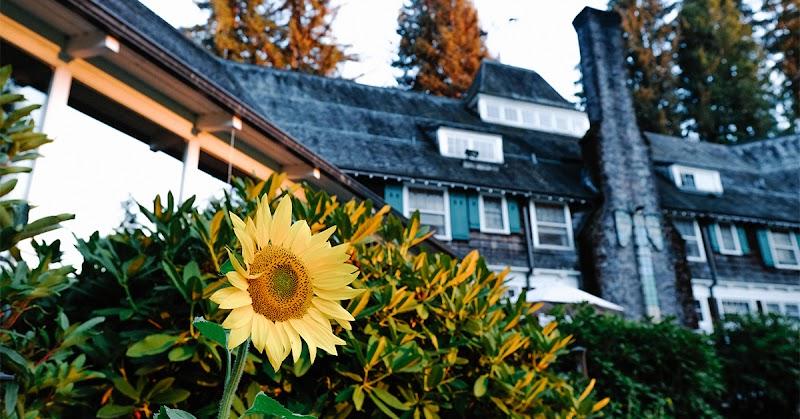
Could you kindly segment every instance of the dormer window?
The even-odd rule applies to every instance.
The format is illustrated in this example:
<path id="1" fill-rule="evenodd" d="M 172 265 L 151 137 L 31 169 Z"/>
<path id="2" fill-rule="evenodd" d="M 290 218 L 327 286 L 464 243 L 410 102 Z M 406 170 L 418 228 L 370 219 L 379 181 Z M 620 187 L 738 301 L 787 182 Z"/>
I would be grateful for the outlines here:
<path id="1" fill-rule="evenodd" d="M 440 153 L 444 156 L 477 161 L 493 163 L 503 163 L 503 150 L 502 137 L 498 135 L 487 134 L 451 128 L 440 127 L 437 131 Z"/>
<path id="2" fill-rule="evenodd" d="M 487 122 L 535 130 L 544 131 L 580 137 L 585 133 L 589 126 L 588 118 L 583 112 L 559 107 L 549 106 L 517 100 L 480 94 L 478 98 L 478 109 L 482 120 Z"/>
<path id="3" fill-rule="evenodd" d="M 723 189 L 719 172 L 714 170 L 702 169 L 674 164 L 670 166 L 670 170 L 673 180 L 678 188 L 686 191 L 719 194 L 723 194 Z"/>

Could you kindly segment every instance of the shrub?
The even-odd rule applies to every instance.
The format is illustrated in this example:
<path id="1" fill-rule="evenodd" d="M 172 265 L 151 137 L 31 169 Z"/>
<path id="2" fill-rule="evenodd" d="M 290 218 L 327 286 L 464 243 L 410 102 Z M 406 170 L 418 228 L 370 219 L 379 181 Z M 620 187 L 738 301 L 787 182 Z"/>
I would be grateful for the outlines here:
<path id="1" fill-rule="evenodd" d="M 577 345 L 586 348 L 586 361 L 588 373 L 597 379 L 603 395 L 610 396 L 612 401 L 607 413 L 613 417 L 635 418 L 656 417 L 696 418 L 720 416 L 716 408 L 723 391 L 721 369 L 709 337 L 684 328 L 669 320 L 656 323 L 633 322 L 614 315 L 599 314 L 589 307 L 582 307 L 569 316 L 560 313 L 562 332 L 574 335 Z M 568 369 L 571 365 L 561 364 L 560 369 Z"/>
<path id="2" fill-rule="evenodd" d="M 264 391 L 294 411 L 329 416 L 369 415 L 436 417 L 458 415 L 572 417 L 590 417 L 606 403 L 593 400 L 591 389 L 577 388 L 549 367 L 573 340 L 558 331 L 554 322 L 542 328 L 531 314 L 537 309 L 523 302 L 512 304 L 504 300 L 504 274 L 492 274 L 475 251 L 459 261 L 446 255 L 427 253 L 421 248 L 429 234 L 415 215 L 407 226 L 385 208 L 375 211 L 369 202 L 341 202 L 325 193 L 307 187 L 293 190 L 294 218 L 307 220 L 314 232 L 335 224 L 334 243 L 351 242 L 351 261 L 362 271 L 357 286 L 368 290 L 348 304 L 356 319 L 352 331 L 336 331 L 347 342 L 336 357 L 321 353 L 311 368 L 306 347 L 298 363 L 285 363 L 276 374 L 262 356 L 251 353 L 234 409 L 239 415 L 259 391 Z M 238 179 L 228 199 L 204 212 L 193 210 L 191 200 L 178 206 L 170 195 L 164 203 L 156 197 L 152 211 L 140 206 L 146 225 L 129 227 L 107 237 L 95 235 L 77 245 L 86 260 L 67 304 L 70 313 L 83 318 L 108 317 L 88 354 L 90 361 L 103 366 L 110 383 L 96 399 L 101 417 L 148 415 L 160 404 L 178 406 L 201 417 L 213 414 L 221 391 L 226 352 L 196 331 L 191 322 L 198 315 L 220 323 L 224 314 L 205 298 L 225 282 L 218 277 L 226 247 L 235 243 L 227 211 L 243 216 L 252 212 L 259 197 L 265 194 L 274 202 L 288 191 L 282 191 L 283 177 L 277 175 L 259 183 Z"/>
<path id="3" fill-rule="evenodd" d="M 713 336 L 716 349 L 722 365 L 726 391 L 721 408 L 727 418 L 783 418 L 796 417 L 800 408 L 800 341 L 796 322 L 776 315 L 766 316 L 726 317 L 725 322 L 718 327 Z"/>

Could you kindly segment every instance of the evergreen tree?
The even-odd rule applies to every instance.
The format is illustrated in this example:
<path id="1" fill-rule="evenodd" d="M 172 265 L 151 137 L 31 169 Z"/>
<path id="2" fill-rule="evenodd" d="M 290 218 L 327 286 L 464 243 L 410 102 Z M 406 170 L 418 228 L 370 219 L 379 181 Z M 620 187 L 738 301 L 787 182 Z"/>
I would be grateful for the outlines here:
<path id="1" fill-rule="evenodd" d="M 403 70 L 403 75 L 397 79 L 399 84 L 404 87 L 437 95 L 455 97 L 462 95 L 469 87 L 480 67 L 481 60 L 488 57 L 484 41 L 485 33 L 480 29 L 477 13 L 470 0 L 411 0 L 402 7 L 398 19 L 398 28 L 397 33 L 401 35 L 398 56 L 393 66 Z"/>
<path id="2" fill-rule="evenodd" d="M 774 126 L 766 91 L 766 77 L 760 66 L 764 61 L 763 52 L 753 39 L 751 27 L 744 22 L 737 2 L 733 0 L 686 0 L 679 14 L 679 37 L 678 60 L 681 69 L 680 84 L 686 94 L 682 100 L 688 129 L 695 132 L 704 140 L 723 143 L 731 143 L 765 136 Z"/>
<path id="3" fill-rule="evenodd" d="M 239 62 L 295 70 L 318 75 L 329 75 L 335 72 L 338 63 L 354 58 L 344 53 L 344 47 L 335 43 L 331 31 L 331 23 L 336 11 L 329 6 L 330 0 L 196 0 L 199 7 L 211 11 L 207 23 L 186 29 L 187 35 L 222 58 Z"/>
<path id="4" fill-rule="evenodd" d="M 664 0 L 612 0 L 609 5 L 618 12 L 622 18 L 622 26 L 627 48 L 626 64 L 629 72 L 628 86 L 632 91 L 639 125 L 643 130 L 673 135 L 681 135 L 681 116 L 678 110 L 679 100 L 677 93 L 678 80 L 676 74 L 677 64 L 674 59 L 678 38 L 676 29 L 677 23 L 674 19 L 667 21 L 667 16 L 673 11 L 674 5 L 666 5 Z"/>
<path id="5" fill-rule="evenodd" d="M 762 10 L 767 17 L 761 24 L 765 31 L 764 39 L 765 47 L 770 54 L 771 61 L 775 63 L 774 71 L 780 74 L 781 81 L 777 94 L 777 99 L 783 105 L 784 113 L 791 125 L 788 131 L 800 133 L 800 3 L 796 0 L 764 0 L 762 4 Z"/>

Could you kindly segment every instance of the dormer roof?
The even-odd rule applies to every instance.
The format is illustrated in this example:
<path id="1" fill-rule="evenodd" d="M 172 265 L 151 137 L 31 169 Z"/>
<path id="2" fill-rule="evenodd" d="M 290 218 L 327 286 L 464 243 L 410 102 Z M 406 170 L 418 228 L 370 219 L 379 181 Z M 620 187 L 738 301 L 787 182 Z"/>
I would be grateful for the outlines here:
<path id="1" fill-rule="evenodd" d="M 575 105 L 565 99 L 546 81 L 535 71 L 503 64 L 493 60 L 484 60 L 473 82 L 463 99 L 468 103 L 472 103 L 478 94 L 484 94 L 516 100 L 575 110 Z"/>

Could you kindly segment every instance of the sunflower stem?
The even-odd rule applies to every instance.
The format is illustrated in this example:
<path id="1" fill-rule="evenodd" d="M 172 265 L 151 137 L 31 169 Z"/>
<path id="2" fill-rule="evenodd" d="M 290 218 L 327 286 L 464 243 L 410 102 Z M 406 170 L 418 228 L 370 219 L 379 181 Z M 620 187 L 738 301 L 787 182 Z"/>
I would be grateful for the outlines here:
<path id="1" fill-rule="evenodd" d="M 250 342 L 250 337 L 245 342 L 240 345 L 237 349 L 235 362 L 233 368 L 233 376 L 228 380 L 226 380 L 223 396 L 220 403 L 219 410 L 218 419 L 229 419 L 233 397 L 235 394 L 244 371 L 245 364 Z"/>

